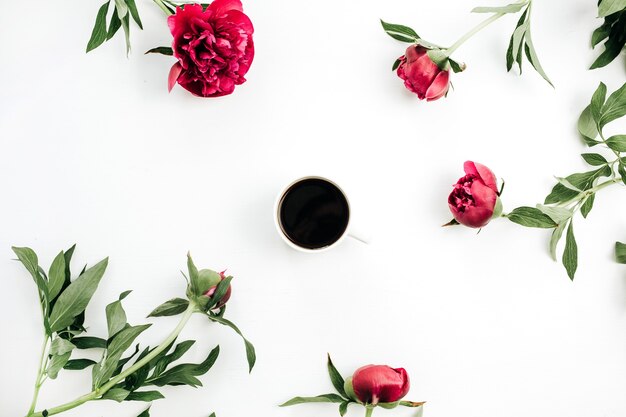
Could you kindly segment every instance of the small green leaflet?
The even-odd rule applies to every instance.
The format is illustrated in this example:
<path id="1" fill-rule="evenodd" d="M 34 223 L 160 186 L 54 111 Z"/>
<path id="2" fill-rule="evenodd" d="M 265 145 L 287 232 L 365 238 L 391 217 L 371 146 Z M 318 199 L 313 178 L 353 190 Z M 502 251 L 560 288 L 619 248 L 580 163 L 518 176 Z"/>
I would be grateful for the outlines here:
<path id="1" fill-rule="evenodd" d="M 65 256 L 62 250 L 53 261 L 50 267 L 48 274 L 49 281 L 48 285 L 49 299 L 54 300 L 59 294 L 62 288 L 65 281 Z"/>
<path id="2" fill-rule="evenodd" d="M 180 314 L 184 312 L 187 308 L 189 304 L 189 301 L 184 299 L 178 298 L 174 298 L 162 304 L 153 310 L 147 317 L 153 317 L 172 316 Z"/>
<path id="3" fill-rule="evenodd" d="M 599 125 L 601 127 L 613 121 L 626 115 L 626 82 L 622 87 L 612 93 L 608 98 L 602 108 L 602 116 Z"/>
<path id="4" fill-rule="evenodd" d="M 158 377 L 147 380 L 146 384 L 155 385 L 161 387 L 167 385 L 171 385 L 175 386 L 180 385 L 189 385 L 193 387 L 202 386 L 202 382 L 195 377 L 203 375 L 213 366 L 220 352 L 219 346 L 216 346 L 209 354 L 207 358 L 200 364 L 180 364 L 168 370 Z"/>
<path id="5" fill-rule="evenodd" d="M 108 258 L 106 258 L 87 270 L 73 282 L 62 292 L 52 310 L 50 317 L 50 327 L 52 332 L 60 331 L 70 325 L 75 317 L 84 311 L 96 290 L 99 283 L 106 269 L 108 262 Z"/>
<path id="6" fill-rule="evenodd" d="M 108 391 L 101 397 L 102 399 L 113 400 L 117 402 L 121 402 L 125 400 L 128 396 L 130 393 L 129 391 L 122 388 L 113 388 Z"/>
<path id="7" fill-rule="evenodd" d="M 144 53 L 146 54 L 153 53 L 164 54 L 162 55 L 172 56 L 173 54 L 173 49 L 170 47 L 157 47 L 149 50 Z"/>
<path id="8" fill-rule="evenodd" d="M 332 393 L 324 394 L 313 397 L 295 397 L 284 403 L 279 406 L 283 407 L 295 405 L 307 403 L 342 403 L 346 401 L 344 398 L 339 395 Z"/>
<path id="9" fill-rule="evenodd" d="M 620 242 L 616 242 L 615 247 L 615 254 L 617 262 L 621 263 L 622 264 L 626 264 L 626 244 Z"/>
<path id="10" fill-rule="evenodd" d="M 626 152 L 626 135 L 616 135 L 609 137 L 606 141 L 607 146 L 612 149 L 618 152 Z"/>
<path id="11" fill-rule="evenodd" d="M 599 141 L 595 140 L 599 134 L 596 123 L 592 115 L 591 108 L 591 104 L 584 109 L 584 110 L 578 120 L 578 125 L 577 125 L 579 133 L 583 136 L 583 138 L 587 145 L 591 147 L 596 145 L 600 143 Z"/>
<path id="12" fill-rule="evenodd" d="M 569 226 L 567 229 L 566 238 L 566 242 L 564 252 L 562 258 L 563 265 L 566 269 L 567 273 L 571 280 L 573 280 L 578 264 L 578 250 L 576 241 L 574 235 L 573 224 L 570 220 Z"/>
<path id="13" fill-rule="evenodd" d="M 118 362 L 123 354 L 133 343 L 136 338 L 144 331 L 152 325 L 150 324 L 128 327 L 121 331 L 113 338 L 108 347 L 105 355 L 101 364 L 93 368 L 93 385 L 97 388 L 103 385 L 113 374 L 118 366 Z"/>
<path id="14" fill-rule="evenodd" d="M 71 352 L 76 346 L 69 341 L 60 337 L 56 337 L 53 341 L 50 347 L 49 352 L 50 355 L 62 355 L 66 353 Z"/>
<path id="15" fill-rule="evenodd" d="M 71 355 L 71 352 L 68 352 L 61 355 L 52 356 L 52 358 L 49 362 L 48 367 L 46 371 L 47 374 L 50 379 L 56 379 L 58 373 L 65 365 L 68 361 Z"/>
<path id="16" fill-rule="evenodd" d="M 202 295 L 199 285 L 199 275 L 197 269 L 189 252 L 187 255 L 187 261 L 189 277 L 191 291 L 193 295 L 198 296 Z"/>
<path id="17" fill-rule="evenodd" d="M 151 407 L 148 407 L 148 408 L 138 415 L 137 417 L 150 417 L 150 415 L 149 411 Z"/>
<path id="18" fill-rule="evenodd" d="M 585 153 L 581 155 L 585 161 L 589 164 L 593 166 L 599 166 L 607 164 L 608 162 L 605 157 L 601 155 L 593 153 Z"/>
<path id="19" fill-rule="evenodd" d="M 347 412 L 348 406 L 350 403 L 349 401 L 345 401 L 339 404 L 339 412 L 341 417 L 343 417 Z"/>
<path id="20" fill-rule="evenodd" d="M 90 366 L 91 366 L 97 363 L 96 362 L 92 360 L 88 359 L 77 359 L 73 360 L 69 360 L 64 366 L 64 369 L 69 370 L 81 370 L 85 369 Z"/>
<path id="21" fill-rule="evenodd" d="M 245 345 L 247 361 L 249 366 L 249 372 L 251 372 L 255 364 L 256 360 L 256 355 L 254 346 L 244 337 L 242 333 L 236 325 L 230 321 L 219 316 L 212 314 L 208 314 L 209 319 L 211 320 L 227 326 L 234 330 L 238 334 L 242 337 Z"/>
<path id="22" fill-rule="evenodd" d="M 591 100 L 591 111 L 594 121 L 599 125 L 602 114 L 602 108 L 606 100 L 607 87 L 602 81 L 594 93 Z"/>
<path id="23" fill-rule="evenodd" d="M 143 30 L 143 26 L 136 6 L 135 0 L 126 0 L 128 7 L 128 8 L 133 19 L 139 28 Z"/>
<path id="24" fill-rule="evenodd" d="M 109 339 L 116 335 L 120 331 L 125 327 L 127 323 L 127 319 L 126 314 L 123 308 L 121 301 L 124 297 L 120 296 L 120 298 L 114 302 L 106 306 L 105 310 L 106 314 L 107 322 L 108 333 Z"/>
<path id="25" fill-rule="evenodd" d="M 107 340 L 95 337 L 84 336 L 86 337 L 77 337 L 72 339 L 72 343 L 76 346 L 77 349 L 87 349 L 98 348 L 102 349 L 106 348 Z"/>
<path id="26" fill-rule="evenodd" d="M 626 9 L 626 0 L 602 0 L 598 7 L 598 17 L 605 17 L 612 14 Z"/>
<path id="27" fill-rule="evenodd" d="M 557 262 L 557 256 L 556 252 L 557 250 L 557 246 L 567 225 L 567 222 L 563 222 L 554 230 L 551 236 L 550 242 L 549 244 L 550 254 L 553 260 Z"/>
<path id="28" fill-rule="evenodd" d="M 604 23 L 592 33 L 592 46 L 593 48 L 606 39 L 604 45 L 604 50 L 593 63 L 589 69 L 601 68 L 612 62 L 615 58 L 619 56 L 626 44 L 626 9 L 622 9 L 622 11 L 608 15 L 604 18 Z"/>
<path id="29" fill-rule="evenodd" d="M 331 359 L 330 354 L 328 354 L 327 365 L 329 375 L 332 383 L 334 387 L 338 393 L 345 397 L 347 396 L 345 391 L 344 386 L 345 381 L 341 375 L 335 367 Z"/>
<path id="30" fill-rule="evenodd" d="M 558 226 L 553 219 L 538 209 L 531 207 L 518 207 L 506 216 L 511 221 L 526 227 L 545 228 L 554 228 Z"/>
<path id="31" fill-rule="evenodd" d="M 581 207 L 581 213 L 585 219 L 587 217 L 591 210 L 592 210 L 595 198 L 595 193 L 593 193 L 586 198 L 584 203 Z"/>
<path id="32" fill-rule="evenodd" d="M 128 396 L 125 399 L 125 401 L 135 401 L 150 402 L 165 398 L 160 392 L 153 390 L 149 391 L 136 391 L 130 392 Z"/>
<path id="33" fill-rule="evenodd" d="M 382 26 L 385 32 L 390 36 L 395 39 L 400 41 L 409 43 L 413 43 L 420 39 L 419 35 L 411 28 L 403 25 L 395 24 L 388 23 L 382 20 L 380 20 Z"/>
<path id="34" fill-rule="evenodd" d="M 95 24 L 89 41 L 86 48 L 86 52 L 89 52 L 102 44 L 106 40 L 107 36 L 106 21 L 106 17 L 108 10 L 110 1 L 106 1 L 100 8 L 97 14 Z"/>

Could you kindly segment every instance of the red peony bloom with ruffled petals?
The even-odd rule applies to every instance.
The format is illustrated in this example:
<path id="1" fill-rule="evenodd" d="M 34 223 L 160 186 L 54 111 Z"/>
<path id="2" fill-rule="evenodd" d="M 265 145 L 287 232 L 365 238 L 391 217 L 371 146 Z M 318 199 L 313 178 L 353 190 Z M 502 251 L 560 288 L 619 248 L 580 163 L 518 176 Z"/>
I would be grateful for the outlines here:
<path id="1" fill-rule="evenodd" d="M 248 16 L 243 13 L 243 8 L 240 0 L 216 0 L 204 10 L 201 4 L 189 4 L 176 8 L 176 13 L 168 18 L 168 25 L 174 38 L 172 48 L 178 62 L 171 68 L 168 81 L 169 91 L 177 83 L 195 95 L 203 97 L 216 97 L 231 94 L 236 86 L 242 84 L 246 81 L 244 77 L 249 69 L 254 57 L 253 26 Z"/>

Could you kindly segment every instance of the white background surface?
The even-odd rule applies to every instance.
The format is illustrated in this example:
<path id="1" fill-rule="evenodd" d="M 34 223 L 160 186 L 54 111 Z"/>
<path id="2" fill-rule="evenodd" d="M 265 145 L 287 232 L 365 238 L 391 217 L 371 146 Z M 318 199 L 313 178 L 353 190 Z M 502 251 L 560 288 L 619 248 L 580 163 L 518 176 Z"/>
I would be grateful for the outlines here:
<path id="1" fill-rule="evenodd" d="M 34 282 L 13 258 L 10 245 L 31 245 L 47 267 L 57 252 L 77 242 L 74 270 L 110 255 L 109 269 L 87 313 L 91 333 L 101 336 L 105 330 L 104 306 L 125 289 L 135 290 L 125 303 L 131 324 L 145 323 L 145 314 L 166 299 L 185 294 L 179 271 L 185 268 L 185 251 L 191 250 L 199 267 L 226 268 L 236 277 L 228 314 L 257 346 L 258 365 L 249 377 L 241 340 L 227 329 L 195 318 L 182 337 L 199 339 L 189 356 L 198 361 L 218 342 L 223 352 L 200 389 L 168 388 L 152 409 L 152 416 L 206 417 L 213 410 L 220 417 L 262 416 L 305 417 L 338 415 L 334 405 L 313 405 L 279 409 L 276 405 L 295 395 L 314 395 L 332 391 L 324 366 L 327 351 L 345 376 L 362 364 L 381 363 L 407 368 L 413 383 L 407 399 L 427 401 L 426 417 L 623 417 L 626 413 L 626 268 L 612 261 L 613 242 L 626 239 L 626 192 L 618 187 L 602 191 L 589 218 L 576 224 L 581 266 L 574 284 L 547 253 L 548 231 L 524 229 L 501 219 L 479 233 L 464 228 L 440 228 L 450 217 L 445 201 L 467 158 L 485 163 L 507 182 L 503 199 L 505 210 L 542 201 L 554 182 L 552 177 L 586 169 L 578 155 L 585 149 L 576 136 L 575 121 L 601 79 L 614 91 L 625 81 L 623 57 L 603 70 L 586 71 L 597 54 L 589 49 L 590 34 L 596 26 L 595 1 L 537 0 L 532 13 L 534 40 L 545 68 L 557 87 L 553 91 L 528 65 L 522 77 L 504 72 L 504 54 L 517 17 L 504 17 L 454 54 L 469 65 L 467 72 L 453 77 L 455 88 L 447 98 L 433 103 L 419 102 L 389 69 L 406 46 L 385 36 L 376 19 L 408 24 L 432 42 L 449 44 L 481 19 L 468 13 L 475 1 L 248 1 L 244 8 L 255 24 L 256 57 L 246 83 L 225 99 L 198 99 L 178 87 L 168 95 L 165 81 L 173 58 L 141 54 L 149 48 L 169 44 L 171 37 L 157 7 L 146 0 L 138 2 L 146 31 L 132 30 L 133 54 L 126 60 L 121 36 L 86 56 L 84 52 L 99 1 L 3 2 L 0 18 L 0 80 L 0 173 L 2 196 L 0 223 L 0 274 L 2 281 L 0 365 L 0 415 L 22 417 L 29 405 L 42 336 Z M 275 234 L 271 211 L 276 192 L 286 183 L 303 174 L 329 175 L 349 191 L 358 225 L 373 237 L 369 246 L 350 239 L 331 252 L 311 256 L 291 250 Z M 44 387 L 39 406 L 54 406 L 89 391 L 90 372 L 65 373 Z M 104 402 L 85 405 L 66 416 L 135 417 L 144 405 Z M 164 318 L 141 337 L 144 343 L 156 343 L 175 325 L 177 318 Z M 410 416 L 410 409 L 394 411 L 376 410 L 375 415 Z M 360 416 L 364 411 L 354 406 L 348 416 Z"/>

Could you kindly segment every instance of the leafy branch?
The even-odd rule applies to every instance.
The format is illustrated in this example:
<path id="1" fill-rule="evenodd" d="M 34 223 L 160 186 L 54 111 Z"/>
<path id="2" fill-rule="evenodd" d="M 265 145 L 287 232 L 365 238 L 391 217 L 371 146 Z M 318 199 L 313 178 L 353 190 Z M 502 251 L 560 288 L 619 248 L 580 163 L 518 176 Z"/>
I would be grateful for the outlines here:
<path id="1" fill-rule="evenodd" d="M 579 211 L 583 218 L 587 218 L 594 206 L 596 195 L 600 190 L 615 184 L 626 185 L 626 135 L 614 135 L 607 138 L 602 130 L 606 125 L 626 115 L 626 83 L 607 98 L 607 87 L 601 82 L 593 95 L 590 103 L 583 111 L 578 121 L 578 130 L 586 145 L 590 148 L 596 147 L 603 148 L 605 156 L 599 153 L 582 153 L 582 159 L 593 168 L 585 172 L 572 174 L 563 178 L 557 177 L 557 182 L 543 203 L 533 207 L 520 207 L 505 215 L 509 220 L 526 227 L 553 229 L 549 245 L 552 258 L 557 259 L 557 246 L 565 231 L 565 246 L 561 259 L 569 277 L 573 280 L 578 266 L 578 245 L 575 238 L 573 224 L 574 217 Z M 618 242 L 616 252 L 619 259 L 623 260 L 624 250 Z"/>
<path id="2" fill-rule="evenodd" d="M 332 385 L 337 393 L 330 393 L 309 397 L 298 396 L 291 399 L 280 405 L 282 407 L 308 403 L 331 403 L 338 404 L 338 410 L 341 417 L 345 415 L 350 404 L 358 404 L 363 405 L 366 409 L 366 417 L 371 417 L 374 407 L 368 404 L 363 404 L 356 396 L 353 391 L 351 378 L 344 379 L 336 368 L 331 359 L 330 355 L 328 355 L 327 364 L 327 368 Z M 382 408 L 391 409 L 400 406 L 418 409 L 418 415 L 421 415 L 424 402 L 398 401 L 393 403 L 378 403 Z"/>
<path id="3" fill-rule="evenodd" d="M 456 73 L 465 71 L 466 65 L 454 60 L 450 57 L 458 48 L 480 31 L 505 15 L 522 13 L 513 33 L 506 53 L 507 71 L 511 70 L 516 63 L 521 73 L 522 67 L 522 60 L 524 55 L 533 67 L 549 84 L 553 85 L 539 61 L 531 36 L 531 19 L 532 0 L 523 0 L 518 2 L 503 6 L 487 7 L 477 7 L 472 10 L 472 13 L 491 14 L 491 16 L 477 25 L 461 37 L 452 45 L 448 47 L 443 47 L 423 39 L 412 28 L 403 25 L 388 23 L 381 20 L 384 31 L 393 38 L 402 42 L 417 44 L 429 49 L 428 54 L 432 61 L 436 63 L 440 69 L 445 70 L 451 69 Z M 392 69 L 396 69 L 401 62 L 396 61 Z"/>
<path id="4" fill-rule="evenodd" d="M 75 246 L 61 252 L 55 258 L 47 273 L 39 265 L 38 257 L 31 248 L 13 248 L 19 260 L 34 279 L 38 290 L 44 330 L 41 356 L 34 389 L 33 400 L 25 417 L 47 417 L 70 410 L 90 401 L 102 400 L 151 402 L 165 397 L 155 387 L 186 385 L 193 387 L 203 386 L 198 377 L 207 373 L 215 362 L 219 354 L 219 345 L 210 351 L 205 360 L 199 363 L 178 363 L 196 341 L 186 340 L 176 344 L 177 339 L 193 314 L 205 314 L 209 319 L 230 326 L 243 338 L 241 331 L 234 324 L 223 317 L 232 277 L 224 277 L 210 270 L 198 270 L 188 255 L 189 282 L 186 299 L 176 298 L 157 307 L 148 317 L 156 317 L 182 315 L 179 324 L 157 347 L 140 349 L 140 345 L 136 344 L 132 353 L 124 354 L 134 345 L 136 340 L 152 324 L 132 325 L 128 323 L 122 301 L 131 293 L 127 290 L 106 307 L 107 338 L 84 336 L 85 309 L 91 300 L 105 272 L 108 262 L 108 257 L 90 268 L 85 267 L 75 280 L 71 279 L 70 263 Z M 61 370 L 75 371 L 92 368 L 91 391 L 67 403 L 35 412 L 40 389 L 47 379 L 56 379 Z M 102 353 L 99 362 L 84 358 L 71 358 L 74 353 L 86 349 L 99 349 Z M 244 338 L 250 372 L 257 360 L 253 345 Z M 148 408 L 140 416 L 149 416 Z"/>
<path id="5" fill-rule="evenodd" d="M 593 32 L 591 42 L 593 49 L 603 42 L 604 50 L 598 57 L 591 66 L 590 69 L 594 69 L 604 67 L 613 61 L 620 53 L 626 45 L 626 0 L 599 0 L 598 5 L 598 18 L 604 18 L 604 23 Z"/>

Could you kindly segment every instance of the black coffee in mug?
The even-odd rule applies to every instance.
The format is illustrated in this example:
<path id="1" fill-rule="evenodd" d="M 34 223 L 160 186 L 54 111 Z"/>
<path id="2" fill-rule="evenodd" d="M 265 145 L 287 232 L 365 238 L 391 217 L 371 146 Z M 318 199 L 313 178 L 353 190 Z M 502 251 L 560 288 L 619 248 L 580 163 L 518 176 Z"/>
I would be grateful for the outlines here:
<path id="1" fill-rule="evenodd" d="M 291 185 L 283 194 L 278 206 L 278 216 L 280 228 L 286 237 L 297 246 L 308 249 L 320 249 L 331 245 L 339 240 L 347 230 L 350 214 L 348 201 L 343 193 L 336 185 L 329 181 L 321 178 L 305 178 Z"/>

